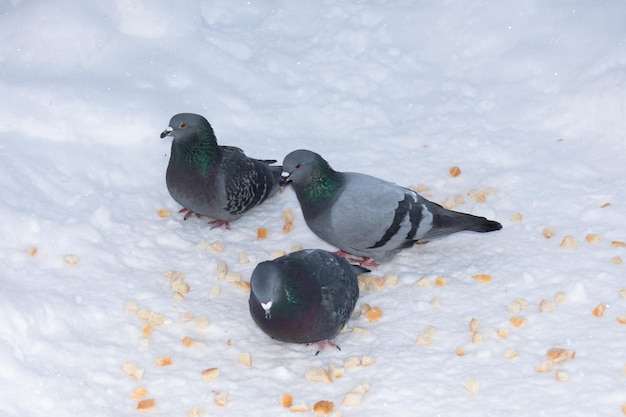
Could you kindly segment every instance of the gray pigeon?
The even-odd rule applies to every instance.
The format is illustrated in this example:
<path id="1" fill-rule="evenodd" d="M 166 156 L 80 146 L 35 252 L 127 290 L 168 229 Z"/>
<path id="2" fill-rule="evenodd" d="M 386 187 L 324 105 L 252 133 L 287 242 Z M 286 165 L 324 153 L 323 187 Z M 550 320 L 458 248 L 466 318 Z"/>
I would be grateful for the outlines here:
<path id="1" fill-rule="evenodd" d="M 240 148 L 228 146 L 219 146 L 211 125 L 203 116 L 183 112 L 172 117 L 168 127 L 159 137 L 173 136 L 171 154 L 166 173 L 166 184 L 171 196 L 184 207 L 180 212 L 186 212 L 185 219 L 194 214 L 207 216 L 215 220 L 211 221 L 214 227 L 222 226 L 229 227 L 229 222 L 235 220 L 276 193 L 279 188 L 281 167 L 267 165 L 277 161 L 262 161 L 247 157 Z"/>
<path id="2" fill-rule="evenodd" d="M 257 265 L 252 274 L 249 307 L 252 318 L 265 333 L 278 340 L 293 343 L 308 343 L 328 341 L 337 335 L 352 314 L 359 293 L 358 282 L 356 274 L 369 271 L 367 269 L 351 265 L 344 259 L 332 253 L 317 248 L 295 252 Z"/>
<path id="3" fill-rule="evenodd" d="M 410 247 L 416 242 L 444 236 L 461 231 L 488 232 L 501 229 L 501 223 L 484 218 L 445 209 L 439 205 L 427 200 L 411 190 L 369 175 L 349 172 L 336 172 L 319 154 L 306 150 L 296 150 L 287 155 L 283 162 L 283 183 L 291 182 L 301 206 L 305 220 L 310 229 L 322 239 L 335 246 L 345 253 L 367 258 L 362 265 L 376 266 L 375 261 L 387 261 L 403 249 Z"/>

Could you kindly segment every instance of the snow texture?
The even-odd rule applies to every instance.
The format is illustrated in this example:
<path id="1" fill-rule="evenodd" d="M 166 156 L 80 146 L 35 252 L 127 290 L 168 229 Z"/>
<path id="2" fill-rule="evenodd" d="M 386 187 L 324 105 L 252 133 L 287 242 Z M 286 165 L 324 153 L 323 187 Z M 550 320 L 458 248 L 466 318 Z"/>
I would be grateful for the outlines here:
<path id="1" fill-rule="evenodd" d="M 626 401 L 626 324 L 624 246 L 626 127 L 626 8 L 621 1 L 362 1 L 137 1 L 1 0 L 0 9 L 1 172 L 0 241 L 0 416 L 137 416 L 139 400 L 155 399 L 150 415 L 294 415 L 279 402 L 285 392 L 311 411 L 318 400 L 333 401 L 335 416 L 388 416 L 622 415 Z M 158 138 L 172 114 L 198 112 L 211 121 L 220 144 L 242 147 L 252 157 L 280 160 L 293 149 L 306 148 L 322 154 L 336 170 L 362 172 L 419 189 L 433 201 L 503 222 L 503 230 L 488 235 L 463 233 L 407 250 L 372 274 L 388 282 L 369 279 L 345 332 L 335 338 L 342 350 L 327 349 L 315 356 L 316 347 L 275 342 L 254 325 L 248 311 L 248 291 L 230 281 L 248 281 L 254 266 L 278 250 L 289 251 L 296 245 L 334 250 L 307 230 L 293 191 L 288 189 L 232 224 L 232 230 L 210 229 L 205 218 L 183 219 L 164 185 L 170 142 Z M 343 368 L 357 357 L 372 365 L 348 367 L 330 383 L 310 381 L 305 375 L 309 366 Z M 341 403 L 354 387 L 369 387 L 356 406 Z M 284 234 L 282 212 L 290 207 L 295 215 L 293 231 Z M 570 358 L 546 363 L 550 348 L 563 348 Z M 382 318 L 370 322 L 362 305 L 381 308 Z M 219 367 L 219 377 L 205 383 L 201 371 Z M 148 394 L 134 400 L 129 394 L 143 385 Z M 578 243 L 568 250 L 560 244 L 569 235 Z M 135 380 L 129 362 L 145 371 Z M 172 359 L 168 367 L 154 363 L 165 355 Z M 256 238 L 259 227 L 268 229 L 267 239 Z M 448 174 L 452 165 L 461 168 L 459 177 Z M 224 244 L 222 253 L 211 248 L 215 240 Z M 546 227 L 553 227 L 554 237 L 543 237 Z"/>

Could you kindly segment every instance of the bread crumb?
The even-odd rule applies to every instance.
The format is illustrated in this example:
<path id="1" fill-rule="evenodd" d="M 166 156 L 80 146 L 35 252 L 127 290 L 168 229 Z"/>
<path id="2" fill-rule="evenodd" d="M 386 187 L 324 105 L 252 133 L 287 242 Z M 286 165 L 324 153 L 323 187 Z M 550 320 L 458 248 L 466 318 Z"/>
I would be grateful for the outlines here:
<path id="1" fill-rule="evenodd" d="M 144 336 L 150 336 L 153 330 L 153 326 L 151 323 L 147 323 L 141 328 L 140 333 Z"/>
<path id="2" fill-rule="evenodd" d="M 457 194 L 454 199 L 456 204 L 459 205 L 464 204 L 465 202 L 465 200 L 463 196 L 459 194 Z"/>
<path id="3" fill-rule="evenodd" d="M 257 239 L 261 240 L 267 238 L 269 232 L 267 228 L 258 228 L 257 231 Z"/>
<path id="4" fill-rule="evenodd" d="M 247 264 L 251 261 L 250 260 L 247 254 L 243 251 L 239 253 L 239 264 L 244 265 L 242 264 Z"/>
<path id="5" fill-rule="evenodd" d="M 140 386 L 131 392 L 130 397 L 131 395 L 132 400 L 138 400 L 144 397 L 148 394 L 148 390 L 144 386 Z"/>
<path id="6" fill-rule="evenodd" d="M 285 233 L 289 233 L 293 230 L 294 224 L 294 220 L 295 218 L 293 210 L 291 208 L 287 208 L 283 210 L 282 215 L 284 223 L 283 228 L 283 232 Z"/>
<path id="7" fill-rule="evenodd" d="M 477 332 L 475 333 L 473 333 L 472 338 L 471 340 L 473 344 L 482 344 L 483 342 L 483 338 L 481 334 Z"/>
<path id="8" fill-rule="evenodd" d="M 138 309 L 138 303 L 133 301 L 126 301 L 124 304 L 124 309 L 128 312 L 133 313 L 137 313 Z"/>
<path id="9" fill-rule="evenodd" d="M 198 347 L 203 346 L 204 344 L 200 342 L 198 342 L 194 340 L 190 337 L 188 336 L 184 336 L 181 341 L 182 345 L 188 348 L 195 346 Z"/>
<path id="10" fill-rule="evenodd" d="M 542 299 L 539 308 L 540 312 L 552 312 L 556 310 L 556 304 L 554 300 L 548 299 Z"/>
<path id="11" fill-rule="evenodd" d="M 293 412 L 308 412 L 309 410 L 309 406 L 303 403 L 301 404 L 300 404 L 292 406 L 290 410 Z"/>
<path id="12" fill-rule="evenodd" d="M 148 318 L 149 322 L 156 325 L 160 325 L 164 324 L 166 320 L 166 316 L 162 314 L 155 312 L 150 312 Z"/>
<path id="13" fill-rule="evenodd" d="M 213 284 L 209 293 L 209 297 L 213 298 L 219 296 L 221 292 L 221 288 L 219 284 Z"/>
<path id="14" fill-rule="evenodd" d="M 327 371 L 323 368 L 314 366 L 310 366 L 307 370 L 305 375 L 307 380 L 314 382 L 318 382 L 331 383 L 332 381 Z"/>
<path id="15" fill-rule="evenodd" d="M 480 321 L 476 318 L 472 318 L 470 321 L 469 326 L 469 330 L 472 332 L 476 332 L 479 330 L 480 326 Z"/>
<path id="16" fill-rule="evenodd" d="M 626 298 L 626 289 L 620 289 L 618 292 L 618 296 L 621 298 Z"/>
<path id="17" fill-rule="evenodd" d="M 283 393 L 280 400 L 281 404 L 282 407 L 289 408 L 292 406 L 293 402 L 293 397 L 291 394 L 287 393 Z"/>
<path id="18" fill-rule="evenodd" d="M 67 264 L 72 266 L 76 265 L 79 261 L 78 257 L 75 255 L 72 254 L 68 254 L 63 256 L 63 261 Z"/>
<path id="19" fill-rule="evenodd" d="M 611 242 L 613 247 L 626 247 L 626 243 L 621 241 L 613 241 Z"/>
<path id="20" fill-rule="evenodd" d="M 242 277 L 242 273 L 240 272 L 238 272 L 228 271 L 224 277 L 224 280 L 228 282 L 235 282 L 240 281 Z"/>
<path id="21" fill-rule="evenodd" d="M 398 284 L 398 275 L 394 273 L 388 273 L 383 276 L 384 284 L 387 286 L 394 286 Z"/>
<path id="22" fill-rule="evenodd" d="M 522 222 L 523 218 L 522 214 L 520 213 L 515 213 L 512 217 L 512 221 L 515 222 Z"/>
<path id="23" fill-rule="evenodd" d="M 471 277 L 474 279 L 474 280 L 485 283 L 490 283 L 492 282 L 492 278 L 491 275 L 487 274 L 476 274 Z"/>
<path id="24" fill-rule="evenodd" d="M 518 328 L 526 327 L 528 324 L 528 323 L 527 319 L 521 316 L 515 316 L 510 318 L 510 321 L 512 325 Z"/>
<path id="25" fill-rule="evenodd" d="M 228 271 L 228 267 L 225 261 L 221 259 L 217 261 L 217 275 L 218 279 L 224 279 Z"/>
<path id="26" fill-rule="evenodd" d="M 342 405 L 347 406 L 355 406 L 360 405 L 362 401 L 363 393 L 350 391 L 344 397 L 342 401 Z"/>
<path id="27" fill-rule="evenodd" d="M 621 324 L 626 324 L 626 314 L 622 314 L 617 316 L 617 321 Z"/>
<path id="28" fill-rule="evenodd" d="M 595 307 L 592 311 L 592 315 L 596 317 L 601 317 L 605 314 L 607 307 L 608 306 L 604 303 L 600 303 L 599 305 Z"/>
<path id="29" fill-rule="evenodd" d="M 566 301 L 567 299 L 567 295 L 566 293 L 562 291 L 559 291 L 555 293 L 554 300 L 556 303 L 560 304 Z"/>
<path id="30" fill-rule="evenodd" d="M 153 399 L 145 399 L 138 402 L 136 408 L 138 410 L 146 410 L 153 409 L 155 406 L 155 400 Z"/>
<path id="31" fill-rule="evenodd" d="M 452 198 L 448 197 L 444 199 L 444 200 L 441 204 L 441 206 L 448 210 L 452 210 L 453 209 L 456 207 L 456 203 Z"/>
<path id="32" fill-rule="evenodd" d="M 250 287 L 250 282 L 246 281 L 237 281 L 233 284 L 239 289 L 246 292 L 250 291 L 251 285 Z"/>
<path id="33" fill-rule="evenodd" d="M 334 379 L 338 379 L 344 376 L 345 369 L 346 368 L 338 366 L 331 363 L 329 367 L 329 372 L 332 378 Z"/>
<path id="34" fill-rule="evenodd" d="M 506 348 L 504 352 L 504 356 L 509 359 L 510 359 L 514 358 L 518 356 L 518 352 L 515 350 L 511 348 Z"/>
<path id="35" fill-rule="evenodd" d="M 419 287 L 429 287 L 430 285 L 430 278 L 426 277 L 424 277 L 420 279 L 414 284 L 414 286 Z"/>
<path id="36" fill-rule="evenodd" d="M 365 367 L 375 364 L 376 360 L 376 358 L 372 356 L 367 355 L 363 355 L 361 358 L 361 365 Z"/>
<path id="37" fill-rule="evenodd" d="M 595 244 L 601 241 L 601 236 L 598 234 L 587 234 L 585 239 L 586 239 L 587 242 L 591 244 Z"/>
<path id="38" fill-rule="evenodd" d="M 467 392 L 471 394 L 478 394 L 480 390 L 480 386 L 478 382 L 474 379 L 469 379 L 465 382 L 464 386 Z"/>
<path id="39" fill-rule="evenodd" d="M 352 330 L 352 333 L 355 334 L 366 336 L 371 334 L 371 331 L 368 329 L 363 328 L 358 326 L 354 326 Z"/>
<path id="40" fill-rule="evenodd" d="M 601 208 L 605 208 L 611 206 L 611 203 L 610 202 L 606 202 L 604 203 L 599 207 Z"/>
<path id="41" fill-rule="evenodd" d="M 560 244 L 560 247 L 566 250 L 570 250 L 574 249 L 577 245 L 578 243 L 575 237 L 571 236 L 572 235 L 568 235 L 563 238 L 563 239 Z"/>
<path id="42" fill-rule="evenodd" d="M 34 257 L 36 256 L 38 252 L 38 248 L 33 246 L 27 249 L 27 253 L 30 257 Z"/>
<path id="43" fill-rule="evenodd" d="M 439 287 L 443 287 L 449 284 L 449 279 L 445 277 L 437 277 L 435 280 L 435 285 Z"/>
<path id="44" fill-rule="evenodd" d="M 553 362 L 549 360 L 547 360 L 540 363 L 535 367 L 535 371 L 539 373 L 543 373 L 550 372 L 553 370 Z"/>
<path id="45" fill-rule="evenodd" d="M 187 417 L 201 417 L 203 416 L 205 412 L 202 408 L 198 407 L 194 407 L 187 413 Z"/>
<path id="46" fill-rule="evenodd" d="M 430 304 L 432 308 L 437 309 L 441 307 L 440 301 L 438 296 L 434 296 L 430 301 Z"/>
<path id="47" fill-rule="evenodd" d="M 507 339 L 509 336 L 509 332 L 508 328 L 507 328 L 502 327 L 497 329 L 497 334 L 500 338 Z"/>
<path id="48" fill-rule="evenodd" d="M 556 233 L 554 228 L 550 227 L 547 227 L 543 229 L 542 233 L 544 237 L 549 239 L 550 238 L 554 237 Z"/>
<path id="49" fill-rule="evenodd" d="M 362 365 L 361 364 L 361 360 L 360 358 L 355 356 L 350 356 L 352 357 L 348 357 L 344 362 L 344 367 L 346 368 L 350 368 L 358 366 Z"/>
<path id="50" fill-rule="evenodd" d="M 464 356 L 466 353 L 465 347 L 459 346 L 455 349 L 455 354 L 458 356 Z"/>
<path id="51" fill-rule="evenodd" d="M 210 247 L 213 251 L 221 253 L 222 252 L 225 250 L 225 246 L 224 243 L 219 240 L 216 240 L 210 244 Z"/>
<path id="52" fill-rule="evenodd" d="M 564 371 L 560 370 L 559 370 L 555 372 L 556 379 L 557 381 L 562 382 L 566 382 L 569 378 L 568 373 Z"/>
<path id="53" fill-rule="evenodd" d="M 227 404 L 228 397 L 228 393 L 229 392 L 226 391 L 222 392 L 216 392 L 214 397 L 214 401 L 218 407 L 225 407 Z"/>
<path id="54" fill-rule="evenodd" d="M 554 363 L 556 363 L 568 360 L 573 359 L 575 355 L 575 351 L 568 350 L 561 348 L 551 347 L 546 353 L 546 358 Z"/>
<path id="55" fill-rule="evenodd" d="M 171 213 L 169 209 L 159 209 L 157 212 L 157 216 L 161 218 L 167 218 L 171 216 Z"/>
<path id="56" fill-rule="evenodd" d="M 209 317 L 207 316 L 198 316 L 197 318 L 196 316 L 195 324 L 196 328 L 200 329 L 204 329 L 208 327 L 210 323 Z"/>
<path id="57" fill-rule="evenodd" d="M 291 246 L 290 251 L 291 253 L 300 251 L 304 249 L 304 247 L 300 244 L 295 244 Z"/>
<path id="58" fill-rule="evenodd" d="M 456 166 L 452 166 L 449 170 L 449 173 L 451 177 L 458 177 L 461 173 L 461 171 L 459 167 L 455 165 Z"/>
<path id="59" fill-rule="evenodd" d="M 273 260 L 283 256 L 287 254 L 286 253 L 284 250 L 274 250 L 270 252 L 270 259 L 272 259 Z"/>
<path id="60" fill-rule="evenodd" d="M 172 356 L 167 355 L 166 356 L 162 356 L 155 359 L 154 362 L 155 365 L 163 367 L 172 365 L 173 361 L 171 357 Z"/>
<path id="61" fill-rule="evenodd" d="M 622 260 L 621 256 L 615 256 L 611 259 L 611 263 L 616 265 L 620 265 L 623 264 L 623 260 Z"/>
<path id="62" fill-rule="evenodd" d="M 138 380 L 142 378 L 144 373 L 144 369 L 139 367 L 133 362 L 128 361 L 123 364 L 123 370 L 127 375 L 130 379 Z"/>
<path id="63" fill-rule="evenodd" d="M 203 381 L 206 383 L 210 382 L 218 378 L 219 374 L 219 368 L 210 368 L 203 370 L 201 373 Z"/>
<path id="64" fill-rule="evenodd" d="M 195 315 L 189 312 L 183 312 L 181 315 L 181 322 L 186 323 L 191 321 L 195 319 Z"/>
<path id="65" fill-rule="evenodd" d="M 383 315 L 382 311 L 379 307 L 375 306 L 375 307 L 371 308 L 365 313 L 365 317 L 371 322 L 375 322 L 379 320 L 382 316 Z"/>
<path id="66" fill-rule="evenodd" d="M 149 337 L 141 337 L 140 339 L 139 337 L 138 343 L 140 346 L 147 347 L 151 345 L 152 343 L 151 338 Z"/>
<path id="67" fill-rule="evenodd" d="M 321 400 L 314 404 L 313 409 L 313 411 L 317 414 L 325 415 L 328 414 L 333 411 L 334 407 L 334 403 L 331 401 Z"/>
<path id="68" fill-rule="evenodd" d="M 241 352 L 239 356 L 239 362 L 244 366 L 249 367 L 252 365 L 252 361 L 251 356 L 249 352 Z"/>
<path id="69" fill-rule="evenodd" d="M 430 346 L 434 343 L 432 337 L 425 334 L 419 334 L 417 338 L 415 343 L 420 346 Z"/>

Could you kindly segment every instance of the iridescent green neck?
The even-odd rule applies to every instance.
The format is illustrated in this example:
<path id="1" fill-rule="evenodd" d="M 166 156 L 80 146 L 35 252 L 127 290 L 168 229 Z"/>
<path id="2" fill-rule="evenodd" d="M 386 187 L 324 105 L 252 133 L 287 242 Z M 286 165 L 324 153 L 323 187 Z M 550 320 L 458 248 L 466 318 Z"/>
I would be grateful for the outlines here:
<path id="1" fill-rule="evenodd" d="M 344 182 L 342 174 L 333 170 L 329 165 L 321 165 L 311 176 L 309 181 L 301 187 L 296 188 L 297 197 L 303 202 L 305 207 L 309 207 L 309 215 L 314 216 L 320 212 L 331 201 L 336 198 L 337 194 Z"/>
<path id="2" fill-rule="evenodd" d="M 203 176 L 207 175 L 219 160 L 220 151 L 215 138 L 212 132 L 201 131 L 173 143 L 172 150 L 172 158 L 180 161 L 186 166 L 197 173 Z"/>

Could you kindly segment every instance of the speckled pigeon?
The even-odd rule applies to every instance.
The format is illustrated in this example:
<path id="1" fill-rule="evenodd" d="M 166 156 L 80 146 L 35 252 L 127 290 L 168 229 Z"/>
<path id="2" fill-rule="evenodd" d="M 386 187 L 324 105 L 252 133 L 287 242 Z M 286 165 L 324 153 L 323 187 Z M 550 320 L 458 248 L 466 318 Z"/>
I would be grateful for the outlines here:
<path id="1" fill-rule="evenodd" d="M 172 116 L 168 128 L 160 134 L 161 138 L 172 136 L 171 154 L 166 173 L 166 183 L 171 196 L 184 207 L 180 212 L 186 212 L 185 219 L 194 214 L 207 216 L 215 220 L 211 221 L 214 227 L 222 226 L 229 227 L 229 222 L 235 220 L 276 193 L 279 188 L 281 167 L 267 165 L 277 161 L 265 161 L 253 159 L 246 156 L 241 149 L 229 146 L 219 146 L 211 125 L 202 115 L 183 113 Z"/>
<path id="2" fill-rule="evenodd" d="M 271 337 L 281 341 L 293 343 L 308 343 L 328 341 L 337 335 L 352 314 L 359 293 L 358 282 L 356 274 L 369 271 L 367 269 L 351 265 L 344 259 L 330 252 L 317 249 L 309 249 L 291 253 L 273 260 L 259 263 L 252 273 L 249 305 L 251 316 L 259 327 Z"/>
<path id="3" fill-rule="evenodd" d="M 319 154 L 306 150 L 296 150 L 287 155 L 283 162 L 283 183 L 290 182 L 297 195 L 306 222 L 310 229 L 322 239 L 335 246 L 345 253 L 367 258 L 363 265 L 375 266 L 375 261 L 387 261 L 403 249 L 410 247 L 416 242 L 444 236 L 461 231 L 488 232 L 501 229 L 501 223 L 481 217 L 449 210 L 422 197 L 414 191 L 369 175 L 349 172 L 336 172 Z"/>

